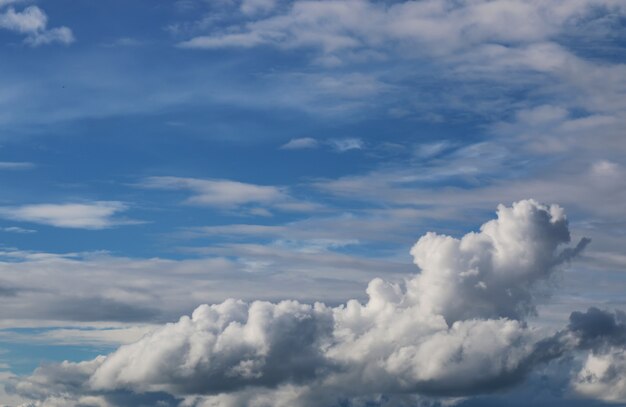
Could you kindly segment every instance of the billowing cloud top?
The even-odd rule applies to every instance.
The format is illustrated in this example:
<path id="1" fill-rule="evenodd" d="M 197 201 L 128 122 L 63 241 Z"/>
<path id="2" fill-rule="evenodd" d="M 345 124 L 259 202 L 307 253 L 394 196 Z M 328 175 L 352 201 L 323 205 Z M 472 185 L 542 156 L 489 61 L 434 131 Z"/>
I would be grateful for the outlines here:
<path id="1" fill-rule="evenodd" d="M 407 395 L 450 397 L 489 392 L 518 383 L 539 366 L 572 350 L 594 348 L 599 354 L 590 356 L 574 387 L 583 394 L 596 396 L 607 386 L 616 384 L 615 374 L 607 379 L 607 369 L 623 369 L 623 354 L 615 350 L 623 341 L 623 321 L 607 314 L 603 327 L 588 323 L 589 316 L 598 310 L 573 314 L 568 328 L 550 337 L 526 325 L 525 318 L 534 311 L 541 282 L 547 282 L 562 263 L 577 254 L 587 242 L 583 240 L 576 249 L 559 249 L 571 239 L 563 209 L 529 200 L 498 208 L 497 219 L 487 222 L 478 231 L 457 239 L 428 232 L 410 250 L 421 272 L 402 285 L 375 279 L 367 286 L 368 302 L 353 300 L 334 308 L 320 303 L 308 305 L 293 301 L 248 303 L 232 299 L 216 305 L 200 305 L 190 317 L 185 316 L 104 357 L 77 364 L 65 362 L 56 368 L 42 367 L 30 377 L 15 380 L 12 391 L 43 401 L 61 397 L 67 405 L 80 405 L 80 398 L 91 397 L 114 406 L 114 394 L 164 394 L 171 399 L 184 400 L 181 405 L 214 406 L 295 406 L 339 405 L 341 400 L 366 399 L 385 393 L 393 398 Z M 622 389 L 611 392 L 611 400 L 622 400 Z M 608 343 L 611 354 L 591 342 Z"/>

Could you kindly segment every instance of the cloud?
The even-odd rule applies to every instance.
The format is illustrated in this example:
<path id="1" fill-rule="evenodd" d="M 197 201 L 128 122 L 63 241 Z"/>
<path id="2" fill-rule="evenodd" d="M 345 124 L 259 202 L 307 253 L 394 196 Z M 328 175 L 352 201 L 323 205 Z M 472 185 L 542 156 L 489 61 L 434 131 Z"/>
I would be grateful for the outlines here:
<path id="1" fill-rule="evenodd" d="M 241 10 L 244 14 L 251 15 L 258 13 L 265 13 L 272 10 L 277 4 L 279 0 L 242 0 L 240 7 Z"/>
<path id="2" fill-rule="evenodd" d="M 573 312 L 570 316 L 570 322 L 567 329 L 576 336 L 579 342 L 578 346 L 587 349 L 593 349 L 599 351 L 607 347 L 613 346 L 618 347 L 626 345 L 626 313 L 618 310 L 614 313 L 601 310 L 595 307 L 591 307 L 585 312 Z"/>
<path id="3" fill-rule="evenodd" d="M 578 393 L 584 396 L 614 403 L 626 403 L 626 314 L 622 311 L 610 312 L 591 307 L 585 312 L 573 312 L 570 317 L 570 323 L 567 329 L 576 337 L 578 348 L 591 350 L 579 371 L 572 379 L 572 388 Z"/>
<path id="4" fill-rule="evenodd" d="M 573 380 L 573 387 L 575 391 L 584 396 L 605 401 L 611 403 L 626 403 L 626 350 L 622 347 L 612 349 L 606 353 L 596 354 L 592 353 L 588 355 L 583 366 Z"/>
<path id="5" fill-rule="evenodd" d="M 27 35 L 26 36 L 25 42 L 32 46 L 37 46 L 56 42 L 67 45 L 75 41 L 72 31 L 67 27 L 47 28 L 48 18 L 45 12 L 37 6 L 30 6 L 21 11 L 16 11 L 13 7 L 9 7 L 6 11 L 0 13 L 0 28 Z"/>
<path id="6" fill-rule="evenodd" d="M 122 345 L 136 342 L 148 333 L 155 329 L 158 326 L 149 324 L 143 325 L 131 325 L 127 323 L 108 323 L 95 324 L 89 325 L 80 323 L 73 327 L 69 327 L 65 326 L 61 327 L 52 325 L 47 327 L 38 326 L 39 332 L 33 334 L 29 332 L 25 334 L 17 330 L 7 329 L 0 330 L 0 337 L 6 343 L 12 343 L 35 344 L 39 345 L 52 343 L 65 346 L 79 346 L 83 347 L 90 346 L 101 348 L 105 347 L 114 348 Z M 30 328 L 34 327 L 35 324 L 26 322 L 25 327 Z M 16 323 L 13 328 L 19 328 Z"/>
<path id="7" fill-rule="evenodd" d="M 290 244 L 217 244 L 185 252 L 192 257 L 184 259 L 150 258 L 130 258 L 99 252 L 57 254 L 12 250 L 0 250 L 0 292 L 0 316 L 18 326 L 28 319 L 46 325 L 55 320 L 57 326 L 74 326 L 78 323 L 94 324 L 100 321 L 124 321 L 137 323 L 169 321 L 194 309 L 198 304 L 220 302 L 233 297 L 250 301 L 256 299 L 272 301 L 291 298 L 304 302 L 321 301 L 337 303 L 347 298 L 363 296 L 362 286 L 384 269 L 389 278 L 400 279 L 409 271 L 406 264 L 391 260 L 363 259 L 357 256 L 332 250 L 332 242 L 307 241 Z"/>
<path id="8" fill-rule="evenodd" d="M 156 394 L 161 393 L 183 398 L 195 406 L 222 405 L 226 406 L 339 405 L 342 400 L 375 398 L 379 394 L 454 397 L 491 392 L 519 383 L 533 370 L 562 355 L 568 344 L 560 335 L 546 337 L 525 322 L 539 298 L 535 295 L 563 261 L 561 246 L 569 241 L 569 228 L 562 208 L 526 200 L 509 207 L 499 206 L 497 219 L 485 223 L 477 233 L 469 233 L 460 239 L 429 233 L 420 238 L 411 251 L 421 272 L 403 285 L 376 278 L 368 284 L 366 302 L 351 300 L 334 308 L 320 303 L 308 305 L 293 301 L 271 302 L 227 300 L 220 304 L 199 306 L 190 317 L 185 316 L 108 355 L 83 364 L 68 363 L 49 368 L 55 378 L 46 385 L 48 373 L 41 369 L 30 377 L 15 379 L 11 389 L 24 397 L 42 400 L 59 394 L 58 387 L 73 398 L 102 396 L 119 391 Z M 580 322 L 584 317 L 574 316 L 571 328 L 578 332 L 588 325 Z M 71 375 L 77 381 L 65 381 L 63 369 L 77 371 Z M 34 391 L 31 382 L 41 383 Z"/>
<path id="9" fill-rule="evenodd" d="M 423 271 L 412 281 L 419 296 L 414 300 L 430 312 L 442 315 L 449 322 L 474 318 L 505 318 L 521 319 L 534 312 L 536 285 L 549 279 L 554 267 L 563 262 L 557 249 L 560 245 L 571 241 L 563 209 L 557 206 L 543 206 L 532 200 L 517 202 L 510 208 L 500 205 L 498 209 L 498 218 L 482 225 L 480 232 L 466 235 L 461 239 L 429 233 L 418 240 L 411 250 L 415 264 Z"/>
<path id="10" fill-rule="evenodd" d="M 91 377 L 91 386 L 96 389 L 112 389 L 124 387 L 141 391 L 165 391 L 176 394 L 218 393 L 235 390 L 248 386 L 273 387 L 285 382 L 303 383 L 313 379 L 329 367 L 322 350 L 330 339 L 333 323 L 329 310 L 320 305 L 314 307 L 287 300 L 277 304 L 258 302 L 248 304 L 231 300 L 218 305 L 198 307 L 190 317 L 183 317 L 178 323 L 170 325 L 143 339 L 120 350 L 107 358 Z M 174 369 L 162 368 L 165 359 Z"/>
<path id="11" fill-rule="evenodd" d="M 339 152 L 344 152 L 352 150 L 359 150 L 364 148 L 364 144 L 362 140 L 358 138 L 347 138 L 343 139 L 333 139 L 328 142 L 332 148 Z"/>
<path id="12" fill-rule="evenodd" d="M 292 150 L 303 149 L 310 149 L 317 148 L 319 144 L 317 140 L 309 137 L 303 138 L 296 138 L 291 140 L 280 147 L 282 149 Z"/>
<path id="13" fill-rule="evenodd" d="M 316 209 L 318 206 L 314 204 L 297 200 L 290 195 L 285 187 L 259 185 L 223 179 L 204 179 L 161 176 L 147 178 L 139 185 L 144 188 L 171 190 L 187 190 L 192 192 L 192 196 L 184 202 L 191 205 L 215 207 L 225 209 L 235 209 L 253 205 L 249 209 L 254 211 L 250 214 L 256 214 L 254 205 L 267 206 L 276 209 L 288 211 L 307 211 Z M 266 216 L 267 212 L 262 214 Z"/>
<path id="14" fill-rule="evenodd" d="M 35 167 L 35 164 L 28 162 L 9 162 L 3 161 L 1 162 L 0 163 L 0 170 L 24 170 L 31 169 Z"/>
<path id="15" fill-rule="evenodd" d="M 5 232 L 14 233 L 25 234 L 34 233 L 37 231 L 35 230 L 12 226 L 13 227 L 5 227 L 0 229 L 1 230 Z"/>
<path id="16" fill-rule="evenodd" d="M 100 229 L 109 228 L 117 225 L 131 222 L 114 218 L 115 214 L 127 210 L 128 206 L 122 202 L 112 201 L 96 201 L 89 203 L 40 204 L 25 205 L 13 207 L 0 207 L 0 217 L 16 221 L 21 221 L 48 225 L 65 228 L 90 229 Z"/>
<path id="17" fill-rule="evenodd" d="M 341 59 L 350 53 L 376 50 L 383 53 L 402 52 L 408 56 L 423 53 L 440 56 L 468 50 L 480 43 L 520 45 L 548 40 L 555 37 L 576 22 L 585 24 L 594 19 L 594 12 L 603 7 L 615 13 L 624 13 L 624 6 L 618 2 L 609 0 L 600 2 L 584 1 L 574 2 L 560 2 L 555 5 L 520 0 L 510 1 L 494 1 L 458 2 L 446 0 L 433 0 L 422 2 L 405 1 L 388 3 L 353 0 L 329 1 L 295 1 L 275 15 L 249 20 L 244 24 L 228 27 L 221 32 L 196 37 L 182 43 L 183 47 L 196 48 L 251 47 L 261 45 L 269 45 L 285 49 L 298 48 L 313 48 L 328 56 Z"/>

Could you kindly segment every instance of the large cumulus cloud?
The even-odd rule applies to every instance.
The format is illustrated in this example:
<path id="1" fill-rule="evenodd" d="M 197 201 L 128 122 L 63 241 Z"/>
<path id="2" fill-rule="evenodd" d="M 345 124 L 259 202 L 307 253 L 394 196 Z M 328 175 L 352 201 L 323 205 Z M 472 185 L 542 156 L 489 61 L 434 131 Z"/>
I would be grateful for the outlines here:
<path id="1" fill-rule="evenodd" d="M 476 318 L 494 318 L 503 317 L 520 319 L 534 311 L 536 282 L 548 279 L 555 266 L 571 256 L 571 251 L 557 252 L 559 245 L 571 241 L 566 218 L 562 209 L 556 205 L 545 206 L 529 200 L 516 203 L 510 208 L 500 206 L 497 213 L 498 218 L 484 224 L 479 233 L 470 233 L 459 239 L 428 232 L 411 249 L 415 264 L 423 270 L 411 283 L 410 296 L 426 312 L 443 315 L 448 321 Z M 582 240 L 581 247 L 586 243 Z"/>
<path id="2" fill-rule="evenodd" d="M 385 394 L 402 400 L 421 396 L 454 397 L 494 391 L 519 383 L 535 368 L 571 350 L 597 348 L 601 342 L 613 349 L 621 344 L 605 338 L 619 336 L 620 327 L 602 328 L 586 322 L 587 314 L 573 314 L 569 327 L 550 337 L 528 326 L 525 318 L 534 312 L 539 293 L 561 265 L 585 247 L 586 239 L 573 248 L 562 248 L 571 240 L 566 216 L 560 207 L 527 200 L 498 208 L 497 218 L 484 224 L 479 232 L 469 233 L 460 239 L 429 233 L 420 238 L 410 251 L 421 273 L 402 284 L 375 279 L 367 286 L 368 302 L 362 303 L 354 299 L 334 308 L 317 302 L 313 306 L 289 300 L 277 303 L 228 300 L 218 305 L 201 305 L 190 317 L 184 316 L 178 322 L 166 325 L 133 344 L 123 346 L 113 353 L 82 365 L 64 363 L 82 372 L 62 394 L 96 397 L 122 391 L 138 394 L 166 394 L 184 399 L 183 406 L 305 406 L 354 404 Z M 39 394 L 30 391 L 31 378 L 16 379 L 13 390 L 26 397 L 46 400 L 46 389 L 59 387 L 42 385 Z M 59 397 L 58 390 L 49 395 Z M 34 375 L 45 376 L 42 370 Z"/>
<path id="3" fill-rule="evenodd" d="M 122 347 L 107 358 L 91 377 L 90 384 L 94 389 L 114 389 L 122 387 L 139 390 L 163 390 L 179 394 L 216 393 L 235 390 L 251 385 L 270 387 L 287 382 L 305 382 L 333 367 L 323 353 L 331 338 L 333 327 L 332 316 L 328 308 L 320 304 L 311 306 L 292 301 L 285 301 L 275 304 L 259 301 L 248 304 L 241 301 L 228 300 L 218 305 L 202 305 L 195 310 L 190 318 L 185 316 L 176 323 L 168 325 L 136 343 Z"/>

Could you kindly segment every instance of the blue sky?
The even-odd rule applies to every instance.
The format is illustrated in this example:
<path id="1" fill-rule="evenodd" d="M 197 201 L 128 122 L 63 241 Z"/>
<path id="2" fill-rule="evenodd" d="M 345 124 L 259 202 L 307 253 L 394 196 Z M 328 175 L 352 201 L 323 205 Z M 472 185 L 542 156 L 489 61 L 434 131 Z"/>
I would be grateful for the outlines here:
<path id="1" fill-rule="evenodd" d="M 571 330 L 570 313 L 594 307 L 612 313 L 617 331 L 624 329 L 625 245 L 626 129 L 626 6 L 620 0 L 460 0 L 266 0 L 92 1 L 0 0 L 0 383 L 0 406 L 125 406 L 139 403 L 188 406 L 291 405 L 412 405 L 512 403 L 533 393 L 536 405 L 597 405 L 626 403 L 626 385 L 602 372 L 626 370 L 625 340 L 603 339 L 603 345 L 586 346 L 583 331 Z M 330 313 L 335 324 L 332 345 L 308 362 L 320 371 L 338 365 L 388 386 L 359 386 L 347 375 L 310 376 L 290 359 L 263 359 L 263 364 L 284 363 L 290 374 L 258 368 L 256 358 L 239 362 L 240 382 L 207 366 L 184 379 L 195 384 L 195 374 L 211 376 L 216 384 L 184 389 L 174 374 L 156 384 L 135 372 L 137 355 L 115 350 L 125 343 L 149 361 L 166 353 L 143 354 L 145 333 L 155 344 L 172 333 L 162 326 L 196 310 L 200 327 L 204 317 L 198 305 L 220 303 L 230 298 L 242 299 L 254 311 L 264 301 L 296 300 L 301 304 L 325 303 L 326 310 L 277 305 L 271 311 L 279 327 L 293 326 L 276 316 L 303 313 L 323 326 Z M 440 335 L 469 331 L 466 347 L 479 355 L 472 332 L 511 330 L 533 350 L 550 338 L 567 350 L 535 366 L 539 356 L 514 354 L 503 345 L 505 359 L 520 366 L 484 379 L 494 386 L 465 382 L 443 368 L 463 372 L 477 365 L 442 366 L 439 376 L 423 378 L 420 351 L 389 349 L 382 374 L 368 362 L 382 345 L 376 330 L 386 327 L 399 345 L 414 346 L 395 322 L 412 309 L 422 346 Z M 347 313 L 353 298 L 370 314 L 369 347 L 349 362 L 336 355 L 365 346 L 345 332 L 363 324 Z M 85 384 L 60 388 L 50 379 L 75 370 L 85 373 Z M 469 242 L 457 251 L 429 243 L 432 232 Z M 270 346 L 314 346 L 287 333 Z M 458 281 L 485 275 L 471 290 L 486 290 L 487 304 Z M 226 304 L 216 312 L 241 324 Z M 565 229 L 554 229 L 562 219 L 557 204 L 568 214 Z M 226 358 L 229 352 L 203 349 L 203 354 Z M 388 315 L 374 305 L 379 300 L 389 305 Z M 483 368 L 495 361 L 467 359 Z M 414 368 L 397 365 L 400 353 Z M 276 333 L 270 319 L 260 331 Z M 324 400 L 310 401 L 315 392 L 326 394 Z M 391 284 L 379 289 L 377 277 Z M 448 329 L 433 323 L 445 319 Z"/>

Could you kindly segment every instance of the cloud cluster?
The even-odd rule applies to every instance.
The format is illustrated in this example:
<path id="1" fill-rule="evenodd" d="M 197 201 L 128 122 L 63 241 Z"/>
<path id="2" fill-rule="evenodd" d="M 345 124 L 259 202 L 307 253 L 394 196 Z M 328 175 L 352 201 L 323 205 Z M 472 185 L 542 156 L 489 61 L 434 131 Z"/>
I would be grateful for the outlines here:
<path id="1" fill-rule="evenodd" d="M 578 348 L 592 350 L 587 356 L 579 372 L 574 376 L 572 385 L 575 391 L 585 396 L 609 402 L 626 403 L 626 313 L 620 310 L 613 313 L 592 307 L 585 312 L 573 312 L 570 317 L 569 330 L 576 339 Z"/>
<path id="2" fill-rule="evenodd" d="M 36 46 L 54 43 L 69 44 L 75 41 L 74 36 L 70 28 L 64 26 L 53 28 L 47 28 L 48 18 L 45 12 L 40 8 L 36 6 L 29 6 L 18 12 L 14 7 L 9 7 L 4 11 L 0 13 L 0 28 L 16 32 L 26 36 L 24 41 L 31 46 Z M 0 3 L 0 8 L 13 2 L 12 1 Z"/>
<path id="3" fill-rule="evenodd" d="M 521 201 L 508 208 L 501 205 L 498 209 L 498 218 L 483 225 L 480 232 L 467 234 L 461 239 L 429 233 L 422 237 L 411 250 L 415 264 L 423 271 L 413 281 L 416 302 L 428 312 L 443 315 L 449 322 L 474 318 L 505 318 L 521 319 L 534 311 L 534 295 L 537 281 L 545 282 L 550 276 L 553 267 L 568 257 L 567 251 L 555 256 L 558 246 L 570 240 L 566 219 L 561 208 L 555 205 L 548 207 L 540 205 L 533 201 Z"/>
<path id="4" fill-rule="evenodd" d="M 83 364 L 65 363 L 54 369 L 55 383 L 39 386 L 41 394 L 32 393 L 32 382 L 45 383 L 46 371 L 40 368 L 32 377 L 15 380 L 11 389 L 24 397 L 41 400 L 66 394 L 77 400 L 81 397 L 106 397 L 119 391 L 137 394 L 168 394 L 185 400 L 181 406 L 288 406 L 341 405 L 349 400 L 368 399 L 384 393 L 392 397 L 414 394 L 423 397 L 455 397 L 495 391 L 519 383 L 533 370 L 571 349 L 581 349 L 601 338 L 624 336 L 622 322 L 594 324 L 587 321 L 590 314 L 574 314 L 567 331 L 548 337 L 527 325 L 525 319 L 534 309 L 539 284 L 548 281 L 561 264 L 577 254 L 585 243 L 570 249 L 560 249 L 570 238 L 566 217 L 560 207 L 529 200 L 498 208 L 498 217 L 460 239 L 428 233 L 410 250 L 422 272 L 401 285 L 374 278 L 367 287 L 368 302 L 353 300 L 334 308 L 320 303 L 308 305 L 293 301 L 271 302 L 227 300 L 220 304 L 199 306 L 190 317 L 185 316 L 108 355 Z M 614 383 L 596 371 L 598 363 L 590 362 L 589 369 L 603 385 Z M 61 368 L 71 371 L 68 375 L 78 380 L 66 382 Z M 614 357 L 611 362 L 618 365 L 621 359 Z M 78 386 L 69 391 L 66 383 Z M 59 380 L 65 387 L 57 391 Z"/>
<path id="5" fill-rule="evenodd" d="M 416 55 L 426 53 L 439 56 L 470 49 L 478 44 L 488 43 L 522 46 L 536 42 L 550 41 L 568 27 L 575 25 L 584 25 L 594 18 L 594 13 L 601 9 L 622 14 L 625 10 L 623 4 L 614 0 L 592 1 L 559 1 L 550 3 L 522 0 L 470 1 L 432 0 L 425 1 L 377 2 L 358 0 L 335 0 L 331 1 L 294 1 L 272 16 L 251 19 L 242 25 L 229 27 L 222 32 L 196 37 L 182 43 L 182 47 L 199 48 L 252 47 L 262 45 L 269 45 L 285 48 L 312 48 L 320 50 L 324 56 L 322 60 L 329 63 L 357 55 L 363 58 L 379 58 L 390 49 L 395 49 L 409 55 Z"/>

